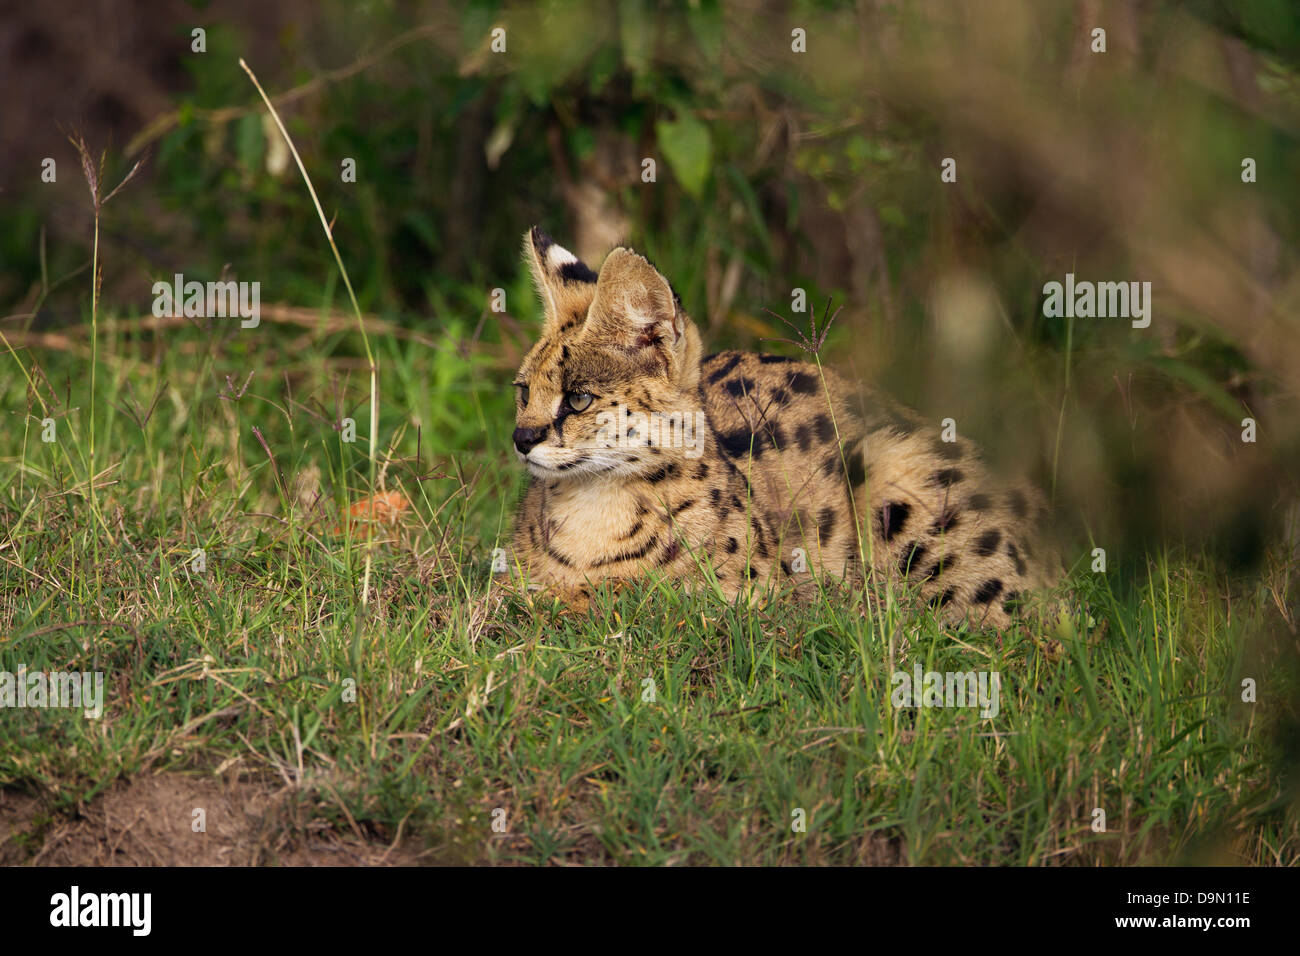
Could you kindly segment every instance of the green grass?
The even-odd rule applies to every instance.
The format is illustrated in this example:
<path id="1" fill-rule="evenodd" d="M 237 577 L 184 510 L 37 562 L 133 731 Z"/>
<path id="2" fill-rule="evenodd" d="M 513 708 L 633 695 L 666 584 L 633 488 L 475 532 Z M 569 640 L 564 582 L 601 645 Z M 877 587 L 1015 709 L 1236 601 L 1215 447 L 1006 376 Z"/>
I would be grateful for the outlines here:
<path id="1" fill-rule="evenodd" d="M 98 721 L 64 710 L 0 710 L 0 784 L 37 796 L 61 819 L 120 779 L 173 770 L 290 787 L 323 825 L 390 841 L 398 832 L 439 861 L 463 862 L 1064 864 L 1166 862 L 1293 863 L 1300 842 L 1281 767 L 1283 704 L 1300 696 L 1275 633 L 1290 569 L 1274 560 L 1271 576 L 1229 581 L 1204 560 L 1173 549 L 1073 574 L 1066 589 L 1082 610 L 1071 625 L 1022 627 L 1003 635 L 948 627 L 883 586 L 829 590 L 808 605 L 775 598 L 751 610 L 654 582 L 604 599 L 580 618 L 492 585 L 491 548 L 505 540 L 520 480 L 507 449 L 512 404 L 497 345 L 459 346 L 477 323 L 450 326 L 434 349 L 372 332 L 380 367 L 379 484 L 413 502 L 408 522 L 375 534 L 369 606 L 361 607 L 365 533 L 332 534 L 349 504 L 369 493 L 366 436 L 368 373 L 356 334 L 323 315 L 316 329 L 265 320 L 257 331 L 228 322 L 147 332 L 137 323 L 101 316 L 95 396 L 83 355 L 51 349 L 4 351 L 0 446 L 0 670 L 104 670 L 107 711 Z M 974 710 L 892 707 L 890 675 L 919 661 L 926 670 L 1000 672 L 1001 714 L 983 721 Z M 342 443 L 334 421 L 350 413 L 359 422 L 357 443 Z M 316 470 L 323 495 L 315 510 L 299 497 Z M 1243 676 L 1259 682 L 1259 703 L 1240 701 Z M 89 494 L 91 417 L 95 417 L 95 494 Z M 40 843 L 30 836 L 7 851 L 31 859 Z M 57 442 L 39 440 L 45 417 L 56 419 Z M 1094 807 L 1106 810 L 1106 833 L 1091 830 Z M 206 550 L 206 572 L 191 569 L 194 548 Z M 496 809 L 506 810 L 506 833 L 491 829 Z M 792 831 L 792 813 L 802 808 L 808 828 Z M 356 702 L 343 700 L 346 679 L 355 680 Z"/>

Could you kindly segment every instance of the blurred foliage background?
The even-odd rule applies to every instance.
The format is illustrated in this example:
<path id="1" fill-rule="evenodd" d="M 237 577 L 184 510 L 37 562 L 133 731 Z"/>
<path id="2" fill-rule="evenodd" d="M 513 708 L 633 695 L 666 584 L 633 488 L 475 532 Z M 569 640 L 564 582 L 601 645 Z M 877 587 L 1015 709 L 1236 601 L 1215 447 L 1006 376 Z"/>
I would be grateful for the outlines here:
<path id="1" fill-rule="evenodd" d="M 520 235 L 536 222 L 594 265 L 623 239 L 647 253 L 669 277 L 712 346 L 789 347 L 761 339 L 789 334 L 765 309 L 792 319 L 792 289 L 803 288 L 816 311 L 844 306 L 822 356 L 876 382 L 936 419 L 951 417 L 1006 467 L 1026 470 L 1051 491 L 1076 556 L 1096 542 L 1122 558 L 1157 537 L 1219 554 L 1229 570 L 1253 570 L 1272 546 L 1294 557 L 1300 360 L 1297 230 L 1300 226 L 1300 9 L 1290 0 L 1009 0 L 822 3 L 788 0 L 593 3 L 251 2 L 7 5 L 0 26 L 6 71 L 0 198 L 0 328 L 15 345 L 82 355 L 88 334 L 91 204 L 66 132 L 76 130 L 106 152 L 108 185 L 146 156 L 142 174 L 105 209 L 101 225 L 104 309 L 135 324 L 131 340 L 143 361 L 179 344 L 150 314 L 152 282 L 171 278 L 259 280 L 267 320 L 327 329 L 322 355 L 362 401 L 364 357 L 309 197 L 237 60 L 245 57 L 281 110 L 326 209 L 364 310 L 391 331 L 379 353 L 420 383 L 420 402 L 389 387 L 382 399 L 385 430 L 420 423 L 424 451 L 505 462 L 510 428 L 509 373 L 535 334 L 536 306 L 519 261 Z M 1153 323 L 1145 330 L 1118 319 L 1047 319 L 1042 310 L 1044 282 L 1078 279 L 1153 283 Z M 306 347 L 294 338 L 275 359 L 234 328 L 211 343 L 235 368 L 284 366 L 286 388 Z M 491 289 L 507 289 L 507 313 L 489 312 Z M 42 158 L 57 160 L 57 182 L 40 181 Z M 1258 442 L 1240 440 L 1245 417 L 1258 421 Z M 956 160 L 956 183 L 940 181 L 943 159 Z M 343 159 L 356 160 L 356 183 L 341 181 Z M 505 28 L 506 51 L 491 50 L 493 28 Z M 1244 158 L 1256 161 L 1257 181 L 1242 182 Z M 1093 29 L 1106 30 L 1106 52 L 1093 52 Z M 656 181 L 642 181 L 643 160 L 655 160 Z M 205 30 L 205 51 L 193 51 L 193 29 Z"/>

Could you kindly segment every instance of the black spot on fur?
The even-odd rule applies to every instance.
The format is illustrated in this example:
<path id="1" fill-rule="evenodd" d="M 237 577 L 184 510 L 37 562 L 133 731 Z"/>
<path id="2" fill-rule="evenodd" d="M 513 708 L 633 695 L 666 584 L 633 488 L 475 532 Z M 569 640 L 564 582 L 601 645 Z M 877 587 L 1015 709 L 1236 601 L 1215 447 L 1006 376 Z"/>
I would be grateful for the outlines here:
<path id="1" fill-rule="evenodd" d="M 982 493 L 978 493 L 971 496 L 968 502 L 968 508 L 977 511 L 987 511 L 991 506 L 991 501 L 988 495 Z"/>
<path id="2" fill-rule="evenodd" d="M 1003 612 L 1010 615 L 1018 609 L 1021 596 L 1020 592 L 1012 592 L 1008 593 L 1002 605 Z"/>
<path id="3" fill-rule="evenodd" d="M 725 550 L 730 554 L 735 554 L 739 546 L 738 540 L 734 537 L 729 537 L 725 546 Z"/>
<path id="4" fill-rule="evenodd" d="M 977 555 L 984 557 L 991 556 L 996 550 L 1001 540 L 1001 532 L 995 529 L 986 532 L 980 536 L 976 543 L 975 550 Z"/>
<path id="5" fill-rule="evenodd" d="M 710 498 L 715 510 L 721 503 L 722 490 L 719 488 L 713 488 L 710 493 Z"/>
<path id="6" fill-rule="evenodd" d="M 1008 541 L 1006 550 L 1009 557 L 1013 560 L 1018 574 L 1023 577 L 1026 573 L 1027 567 L 1016 546 L 1013 542 Z"/>
<path id="7" fill-rule="evenodd" d="M 757 569 L 753 564 L 747 566 L 745 570 L 746 577 L 752 580 L 757 577 L 758 573 Z"/>
<path id="8" fill-rule="evenodd" d="M 949 604 L 956 598 L 957 588 L 949 588 L 932 598 L 929 603 L 933 606 L 943 607 Z"/>
<path id="9" fill-rule="evenodd" d="M 724 388 L 732 397 L 737 398 L 754 393 L 754 382 L 746 377 L 742 376 L 730 380 L 725 383 Z"/>
<path id="10" fill-rule="evenodd" d="M 935 441 L 934 446 L 934 451 L 936 455 L 947 460 L 955 460 L 960 459 L 963 455 L 962 447 L 959 442 L 947 442 L 940 439 Z"/>
<path id="11" fill-rule="evenodd" d="M 561 278 L 566 282 L 595 283 L 598 278 L 597 274 L 581 261 L 577 261 L 563 264 L 558 271 Z"/>
<path id="12" fill-rule="evenodd" d="M 882 535 L 886 541 L 892 540 L 903 528 L 911 512 L 911 506 L 904 502 L 885 503 L 880 512 Z"/>
<path id="13" fill-rule="evenodd" d="M 986 604 L 991 602 L 1002 592 L 1003 584 L 1001 580 L 997 579 L 990 579 L 982 584 L 977 590 L 973 597 L 974 603 L 981 604 Z"/>
<path id="14" fill-rule="evenodd" d="M 885 417 L 887 427 L 900 434 L 906 436 L 913 434 L 916 430 L 917 426 L 915 422 L 893 409 L 888 409 Z"/>
<path id="15" fill-rule="evenodd" d="M 806 453 L 810 451 L 812 440 L 812 428 L 806 423 L 800 425 L 796 428 L 795 435 L 795 440 L 801 452 Z"/>
<path id="16" fill-rule="evenodd" d="M 931 533 L 937 535 L 949 532 L 959 524 L 960 512 L 954 509 L 946 508 L 935 521 L 931 528 Z"/>
<path id="17" fill-rule="evenodd" d="M 743 457 L 749 453 L 753 436 L 751 432 L 742 429 L 729 433 L 718 434 L 718 442 L 726 453 L 731 456 L 737 458 Z"/>
<path id="18" fill-rule="evenodd" d="M 943 487 L 949 487 L 963 480 L 965 475 L 959 469 L 953 468 L 946 468 L 936 471 L 931 478 L 931 483 Z"/>
<path id="19" fill-rule="evenodd" d="M 935 578 L 956 566 L 958 560 L 956 554 L 949 554 L 942 557 L 935 562 L 924 575 L 924 580 L 929 580 Z"/>
<path id="20" fill-rule="evenodd" d="M 572 568 L 573 564 L 568 558 L 556 550 L 553 546 L 547 545 L 544 550 L 546 554 L 558 563 L 567 568 Z"/>
<path id="21" fill-rule="evenodd" d="M 814 420 L 813 424 L 816 434 L 817 440 L 822 443 L 831 443 L 835 438 L 835 430 L 833 422 L 829 415 L 821 414 Z"/>
<path id="22" fill-rule="evenodd" d="M 651 536 L 643 545 L 635 549 L 625 551 L 611 557 L 603 559 L 595 563 L 594 567 L 601 567 L 626 561 L 637 560 L 644 557 L 658 542 L 657 537 Z"/>
<path id="23" fill-rule="evenodd" d="M 760 363 L 765 364 L 769 364 L 788 363 L 796 360 L 789 357 L 764 354 L 759 356 Z"/>
<path id="24" fill-rule="evenodd" d="M 675 507 L 668 509 L 668 516 L 673 519 L 679 514 L 693 507 L 697 500 L 692 498 L 686 500 Z"/>
<path id="25" fill-rule="evenodd" d="M 772 407 L 778 410 L 787 404 L 789 400 L 789 392 L 783 387 L 776 387 L 770 394 L 770 402 Z"/>
<path id="26" fill-rule="evenodd" d="M 782 571 L 787 577 L 792 576 L 792 572 L 790 566 L 786 561 L 782 560 L 780 564 Z"/>
<path id="27" fill-rule="evenodd" d="M 679 469 L 677 463 L 674 462 L 659 468 L 649 474 L 645 475 L 643 479 L 649 483 L 654 484 L 674 476 Z"/>
<path id="28" fill-rule="evenodd" d="M 748 432 L 741 430 L 718 438 L 724 450 L 734 458 L 743 458 L 747 455 L 756 461 L 763 456 L 763 451 L 768 445 L 767 437 L 761 432 Z"/>
<path id="29" fill-rule="evenodd" d="M 796 371 L 788 375 L 787 385 L 791 390 L 799 394 L 812 394 L 817 390 L 819 383 L 817 378 L 808 372 Z"/>
<path id="30" fill-rule="evenodd" d="M 828 506 L 821 509 L 818 516 L 818 528 L 821 540 L 823 544 L 829 541 L 835 527 L 836 515 L 834 508 Z"/>
<path id="31" fill-rule="evenodd" d="M 1022 519 L 1026 517 L 1028 510 L 1027 500 L 1022 492 L 1018 490 L 1014 490 L 1008 494 L 1008 505 L 1016 517 Z"/>
<path id="32" fill-rule="evenodd" d="M 677 558 L 680 553 L 681 549 L 679 542 L 675 539 L 668 541 L 661 555 L 658 562 L 661 566 L 669 564 Z"/>
<path id="33" fill-rule="evenodd" d="M 845 453 L 847 457 L 848 473 L 848 479 L 851 486 L 856 488 L 866 482 L 866 471 L 865 462 L 862 455 L 858 454 L 856 450 L 845 449 Z"/>
<path id="34" fill-rule="evenodd" d="M 712 384 L 716 384 L 724 378 L 734 369 L 741 359 L 740 353 L 732 353 L 718 368 L 710 373 L 708 381 Z"/>
<path id="35" fill-rule="evenodd" d="M 906 576 L 912 568 L 919 568 L 928 550 L 925 545 L 919 542 L 914 541 L 905 546 L 899 564 L 900 573 Z"/>
<path id="36" fill-rule="evenodd" d="M 698 465 L 695 472 L 694 477 L 697 480 L 702 480 L 708 477 L 709 471 L 709 467 L 707 461 L 701 461 Z"/>

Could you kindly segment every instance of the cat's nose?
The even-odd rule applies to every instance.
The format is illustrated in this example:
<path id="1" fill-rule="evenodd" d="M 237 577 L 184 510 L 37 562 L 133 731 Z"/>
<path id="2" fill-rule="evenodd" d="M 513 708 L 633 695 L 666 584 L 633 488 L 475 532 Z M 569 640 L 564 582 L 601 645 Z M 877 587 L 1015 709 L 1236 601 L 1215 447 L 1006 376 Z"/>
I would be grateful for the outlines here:
<path id="1" fill-rule="evenodd" d="M 540 426 L 542 427 L 516 428 L 513 433 L 513 441 L 520 453 L 525 455 L 545 438 L 550 426 Z"/>

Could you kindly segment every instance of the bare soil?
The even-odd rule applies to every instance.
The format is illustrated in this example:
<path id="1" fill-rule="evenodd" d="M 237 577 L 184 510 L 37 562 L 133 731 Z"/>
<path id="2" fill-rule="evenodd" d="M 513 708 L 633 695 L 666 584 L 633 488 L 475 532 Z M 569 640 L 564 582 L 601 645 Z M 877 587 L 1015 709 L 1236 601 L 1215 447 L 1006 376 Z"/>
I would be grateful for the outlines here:
<path id="1" fill-rule="evenodd" d="M 289 792 L 247 782 L 170 773 L 119 782 L 73 813 L 52 813 L 40 799 L 13 791 L 0 790 L 0 865 L 103 866 L 231 866 L 264 865 L 311 866 L 372 866 L 417 865 L 435 862 L 416 847 L 382 841 L 346 823 L 341 830 L 329 821 L 304 812 L 310 807 Z M 205 811 L 204 831 L 193 830 L 197 808 Z"/>

